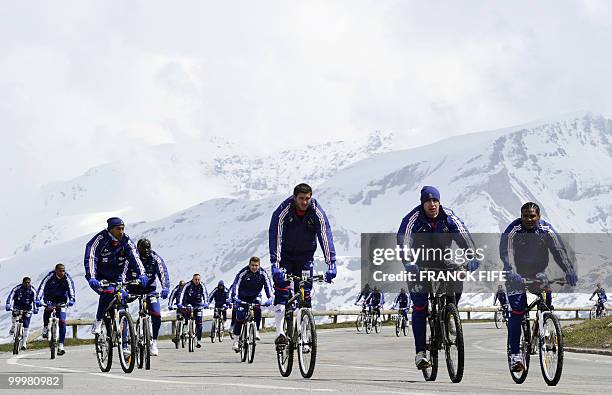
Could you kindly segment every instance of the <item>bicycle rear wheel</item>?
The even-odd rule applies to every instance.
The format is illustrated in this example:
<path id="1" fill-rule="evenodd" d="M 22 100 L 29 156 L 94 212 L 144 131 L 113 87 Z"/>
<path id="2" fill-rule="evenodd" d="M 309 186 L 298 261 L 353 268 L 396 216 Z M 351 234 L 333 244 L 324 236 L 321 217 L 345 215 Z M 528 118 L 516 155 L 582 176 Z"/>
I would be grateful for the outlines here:
<path id="1" fill-rule="evenodd" d="M 285 314 L 283 325 L 284 327 L 284 332 L 287 336 L 288 342 L 286 345 L 276 345 L 277 359 L 277 363 L 282 377 L 287 377 L 291 374 L 293 363 L 293 357 L 294 343 L 293 339 L 294 329 L 292 328 L 293 314 L 292 312 Z"/>
<path id="2" fill-rule="evenodd" d="M 449 375 L 450 378 L 453 383 L 459 383 L 462 379 L 464 371 L 464 347 L 462 327 L 459 313 L 455 304 L 451 303 L 446 306 L 444 317 L 444 330 L 446 362 Z"/>
<path id="3" fill-rule="evenodd" d="M 213 343 L 215 342 L 216 332 L 216 319 L 213 319 L 211 322 L 211 326 L 210 335 L 211 343 Z"/>
<path id="4" fill-rule="evenodd" d="M 563 336 L 558 318 L 553 314 L 549 312 L 543 314 L 543 327 L 544 333 L 539 333 L 539 357 L 542 374 L 547 385 L 554 386 L 559 382 L 562 373 L 564 349 Z"/>
<path id="5" fill-rule="evenodd" d="M 175 334 L 175 348 L 178 349 L 179 347 L 179 342 L 181 342 L 181 337 L 183 325 L 182 320 L 177 320 L 175 328 L 176 333 Z"/>
<path id="6" fill-rule="evenodd" d="M 112 332 L 111 324 L 109 319 L 105 318 L 103 321 L 100 334 L 96 334 L 95 339 L 95 345 L 96 357 L 99 367 L 102 372 L 108 372 L 111 368 L 112 364 L 113 350 L 113 344 L 111 336 Z"/>
<path id="7" fill-rule="evenodd" d="M 524 382 L 528 374 L 529 365 L 530 359 L 530 345 L 531 337 L 529 324 L 528 320 L 522 322 L 521 326 L 520 347 L 520 353 L 522 357 L 524 365 L 523 371 L 519 372 L 512 372 L 511 353 L 510 346 L 508 343 L 507 350 L 507 354 L 508 364 L 510 372 L 512 378 L 515 383 L 520 384 Z"/>
<path id="8" fill-rule="evenodd" d="M 16 355 L 19 353 L 22 341 L 23 333 L 23 329 L 22 324 L 21 322 L 17 322 L 15 328 L 13 346 L 13 354 Z"/>
<path id="9" fill-rule="evenodd" d="M 57 322 L 54 318 L 51 325 L 50 333 L 52 335 L 50 336 L 49 343 L 51 359 L 55 359 L 56 355 L 57 347 Z"/>
<path id="10" fill-rule="evenodd" d="M 356 320 L 356 328 L 358 332 L 361 332 L 363 330 L 364 326 L 364 316 L 363 314 L 359 314 Z"/>
<path id="11" fill-rule="evenodd" d="M 119 355 L 119 359 L 122 369 L 126 373 L 131 373 L 134 369 L 136 360 L 135 356 L 138 351 L 136 335 L 132 318 L 128 311 L 123 310 L 119 312 L 119 321 L 118 336 L 119 340 L 117 346 Z"/>
<path id="12" fill-rule="evenodd" d="M 255 354 L 256 344 L 256 327 L 255 323 L 251 321 L 248 326 L 249 326 L 249 330 L 247 335 L 247 362 L 249 363 L 253 363 L 254 358 Z"/>
<path id="13" fill-rule="evenodd" d="M 436 330 L 435 326 L 436 324 L 432 316 L 428 316 L 426 320 L 426 332 L 427 337 L 425 353 L 427 358 L 430 362 L 431 366 L 422 370 L 422 373 L 426 381 L 435 381 L 437 377 L 438 367 L 438 358 L 437 337 Z"/>
<path id="14" fill-rule="evenodd" d="M 317 337 L 315 323 L 312 313 L 309 309 L 302 309 L 301 328 L 299 334 L 297 348 L 298 346 L 298 360 L 301 374 L 305 378 L 310 378 L 314 372 L 317 352 Z"/>
<path id="15" fill-rule="evenodd" d="M 364 320 L 365 331 L 367 335 L 368 334 L 371 333 L 372 329 L 372 318 L 371 316 L 367 316 Z"/>

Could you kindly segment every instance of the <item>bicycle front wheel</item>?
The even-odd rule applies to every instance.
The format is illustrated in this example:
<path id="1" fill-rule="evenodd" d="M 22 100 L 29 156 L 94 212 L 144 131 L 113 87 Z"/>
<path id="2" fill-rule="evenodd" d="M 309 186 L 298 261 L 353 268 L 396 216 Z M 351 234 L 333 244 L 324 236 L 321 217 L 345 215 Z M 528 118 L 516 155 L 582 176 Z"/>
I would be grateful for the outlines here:
<path id="1" fill-rule="evenodd" d="M 57 321 L 53 320 L 50 331 L 50 338 L 49 343 L 51 359 L 55 359 L 56 355 L 57 347 Z"/>
<path id="2" fill-rule="evenodd" d="M 435 381 L 437 377 L 438 367 L 438 354 L 436 326 L 436 322 L 432 316 L 428 316 L 426 320 L 426 332 L 427 337 L 425 353 L 426 353 L 426 357 L 430 362 L 430 366 L 424 369 L 422 369 L 422 373 L 426 381 Z"/>
<path id="3" fill-rule="evenodd" d="M 213 319 L 211 323 L 211 327 L 210 334 L 211 343 L 213 343 L 215 342 L 216 330 L 216 319 Z"/>
<path id="4" fill-rule="evenodd" d="M 136 365 L 138 369 L 142 369 L 144 365 L 145 354 L 144 341 L 143 329 L 141 323 L 141 317 L 135 321 L 135 331 L 137 335 L 138 339 L 138 351 L 136 354 Z"/>
<path id="5" fill-rule="evenodd" d="M 111 336 L 112 330 L 111 322 L 106 317 L 102 324 L 100 334 L 96 334 L 95 339 L 95 345 L 96 357 L 99 367 L 102 372 L 107 372 L 111 369 L 113 353 L 113 345 Z"/>
<path id="6" fill-rule="evenodd" d="M 219 342 L 223 342 L 224 334 L 224 322 L 221 320 L 220 319 L 217 325 L 217 337 Z"/>
<path id="7" fill-rule="evenodd" d="M 401 324 L 401 320 L 402 320 L 401 316 L 398 316 L 396 320 L 395 327 L 395 331 L 396 337 L 398 337 L 400 336 Z"/>
<path id="8" fill-rule="evenodd" d="M 14 337 L 13 348 L 13 354 L 16 355 L 19 353 L 22 340 L 23 333 L 22 324 L 21 322 L 18 322 L 15 327 Z"/>
<path id="9" fill-rule="evenodd" d="M 380 316 L 378 316 L 375 318 L 374 327 L 376 333 L 380 333 L 382 326 L 382 321 Z"/>
<path id="10" fill-rule="evenodd" d="M 454 383 L 458 383 L 462 380 L 464 369 L 464 347 L 462 327 L 458 310 L 455 304 L 452 303 L 447 305 L 445 309 L 444 320 L 445 350 L 447 367 L 450 379 Z"/>
<path id="11" fill-rule="evenodd" d="M 495 325 L 497 329 L 500 329 L 502 326 L 503 320 L 502 311 L 499 310 L 495 312 L 494 317 Z"/>
<path id="12" fill-rule="evenodd" d="M 123 371 L 126 373 L 131 373 L 134 369 L 136 360 L 135 356 L 138 351 L 137 344 L 137 337 L 135 332 L 133 320 L 129 312 L 123 310 L 119 312 L 119 318 L 118 339 L 119 337 L 118 346 L 119 360 Z"/>
<path id="13" fill-rule="evenodd" d="M 283 324 L 284 328 L 284 333 L 286 334 L 288 342 L 286 345 L 276 345 L 277 359 L 277 363 L 282 377 L 287 377 L 291 374 L 293 363 L 293 354 L 294 346 L 293 335 L 294 331 L 291 326 L 293 319 L 293 313 L 289 313 L 285 315 Z"/>
<path id="14" fill-rule="evenodd" d="M 245 322 L 242 326 L 240 334 L 239 339 L 240 354 L 241 362 L 245 362 L 247 360 L 248 338 L 248 326 Z"/>
<path id="15" fill-rule="evenodd" d="M 364 318 L 363 314 L 359 314 L 356 320 L 356 328 L 358 332 L 361 332 L 363 330 L 364 326 Z"/>
<path id="16" fill-rule="evenodd" d="M 190 352 L 194 352 L 195 346 L 195 320 L 191 319 L 189 320 L 188 335 L 188 351 Z"/>
<path id="17" fill-rule="evenodd" d="M 143 331 L 144 357 L 144 364 L 146 370 L 150 370 L 151 352 L 151 338 L 152 336 L 150 331 L 151 329 L 150 322 L 148 317 L 144 317 L 142 323 L 143 327 Z"/>
<path id="18" fill-rule="evenodd" d="M 405 316 L 402 320 L 402 331 L 404 336 L 407 336 L 408 331 L 407 330 L 408 324 L 406 319 Z"/>
<path id="19" fill-rule="evenodd" d="M 249 329 L 247 339 L 247 359 L 248 363 L 252 363 L 254 359 L 255 354 L 256 342 L 256 326 L 254 322 L 250 322 L 249 325 Z"/>
<path id="20" fill-rule="evenodd" d="M 310 378 L 314 372 L 316 360 L 317 346 L 317 337 L 315 324 L 312 312 L 308 309 L 302 309 L 301 328 L 299 334 L 297 348 L 298 346 L 298 359 L 301 373 L 304 378 Z"/>
<path id="21" fill-rule="evenodd" d="M 564 349 L 563 336 L 558 318 L 550 312 L 543 315 L 543 333 L 539 333 L 539 341 L 540 349 L 539 356 L 541 369 L 545 382 L 550 386 L 554 386 L 560 381 L 563 365 L 563 357 Z"/>
<path id="22" fill-rule="evenodd" d="M 179 347 L 179 343 L 181 340 L 182 327 L 183 323 L 179 320 L 176 322 L 175 331 L 176 331 L 175 336 L 175 348 L 178 349 Z"/>

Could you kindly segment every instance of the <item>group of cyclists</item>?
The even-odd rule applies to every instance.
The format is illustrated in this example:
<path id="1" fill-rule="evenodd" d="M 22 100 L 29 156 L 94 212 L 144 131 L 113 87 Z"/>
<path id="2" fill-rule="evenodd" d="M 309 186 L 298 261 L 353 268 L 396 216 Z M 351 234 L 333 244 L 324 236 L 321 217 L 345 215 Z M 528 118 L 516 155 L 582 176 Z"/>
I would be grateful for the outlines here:
<path id="1" fill-rule="evenodd" d="M 105 229 L 96 234 L 86 245 L 84 261 L 85 277 L 91 289 L 99 295 L 96 317 L 91 332 L 100 333 L 103 318 L 115 295 L 115 286 L 103 284 L 131 281 L 124 296 L 145 295 L 150 298 L 148 307 L 153 329 L 151 355 L 158 355 L 157 340 L 161 323 L 161 311 L 156 291 L 157 279 L 161 285 L 161 299 L 169 298 L 169 309 L 176 309 L 177 319 L 183 319 L 193 313 L 197 323 L 197 348 L 201 347 L 202 325 L 202 310 L 214 301 L 214 307 L 221 310 L 226 320 L 226 309 L 232 305 L 231 335 L 238 335 L 245 320 L 245 305 L 256 303 L 254 314 L 258 329 L 261 321 L 260 305 L 273 306 L 277 346 L 288 342 L 283 323 L 287 302 L 298 288 L 298 280 L 288 281 L 286 274 L 299 277 L 305 272 L 313 274 L 313 257 L 319 242 L 327 267 L 323 278 L 330 284 L 337 274 L 335 249 L 330 223 L 320 203 L 312 197 L 312 188 L 305 183 L 294 187 L 293 195 L 284 200 L 272 214 L 269 229 L 270 272 L 261 267 L 261 259 L 255 256 L 235 276 L 229 290 L 221 280 L 209 295 L 199 273 L 194 274 L 189 282 L 180 281 L 171 291 L 167 266 L 160 255 L 151 249 L 151 242 L 144 237 L 135 244 L 126 234 L 124 221 L 117 217 L 109 218 Z M 566 282 L 574 287 L 578 279 L 563 242 L 550 223 L 541 219 L 538 205 L 529 201 L 520 208 L 521 216 L 510 223 L 501 236 L 499 248 L 506 275 L 507 296 L 501 285 L 495 300 L 508 307 L 508 341 L 512 356 L 512 371 L 521 371 L 524 367 L 519 348 L 521 318 L 527 306 L 525 278 L 538 278 L 545 284 L 549 250 L 564 272 Z M 424 186 L 420 192 L 420 203 L 402 218 L 397 235 L 397 243 L 410 249 L 414 246 L 446 248 L 454 242 L 462 249 L 474 249 L 474 241 L 463 221 L 450 208 L 441 205 L 440 192 L 434 186 Z M 76 299 L 72 280 L 63 265 L 59 264 L 46 275 L 34 294 L 28 276 L 10 292 L 6 308 L 37 312 L 39 307 L 45 305 L 45 315 L 58 304 L 73 305 Z M 415 364 L 418 369 L 427 369 L 431 364 L 426 355 L 426 318 L 428 314 L 428 281 L 415 280 L 407 283 L 408 292 L 403 288 L 392 305 L 407 317 L 408 310 L 412 306 L 411 322 L 415 343 Z M 358 296 L 356 304 L 362 303 L 371 313 L 379 315 L 384 303 L 384 295 L 376 285 L 372 290 L 367 286 Z M 420 257 L 414 260 L 406 259 L 403 265 L 410 274 L 444 263 Z M 57 309 L 60 320 L 60 341 L 62 353 L 65 334 L 65 306 Z M 450 297 L 458 304 L 462 291 L 462 282 L 457 282 Z M 465 264 L 465 270 L 476 271 L 481 264 L 476 258 Z M 310 307 L 312 283 L 306 283 L 305 291 L 306 306 Z M 606 292 L 599 287 L 595 294 L 603 307 Z M 24 328 L 29 328 L 30 315 L 24 321 Z M 237 352 L 238 344 L 234 341 L 233 347 Z M 266 297 L 262 304 L 262 292 Z"/>

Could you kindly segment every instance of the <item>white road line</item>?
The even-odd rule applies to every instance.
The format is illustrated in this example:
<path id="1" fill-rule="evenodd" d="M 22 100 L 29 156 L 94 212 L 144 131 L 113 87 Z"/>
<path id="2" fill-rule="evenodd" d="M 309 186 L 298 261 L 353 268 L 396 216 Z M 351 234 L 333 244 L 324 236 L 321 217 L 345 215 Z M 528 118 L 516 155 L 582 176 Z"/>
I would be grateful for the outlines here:
<path id="1" fill-rule="evenodd" d="M 226 382 L 200 382 L 156 379 L 150 379 L 133 377 L 125 375 L 118 375 L 109 373 L 80 371 L 72 369 L 26 364 L 19 361 L 29 356 L 33 356 L 47 354 L 46 350 L 45 352 L 41 352 L 18 355 L 7 360 L 7 364 L 12 365 L 17 365 L 27 367 L 40 368 L 71 373 L 83 373 L 100 377 L 132 381 L 136 381 L 166 384 L 178 384 L 204 386 L 216 386 L 235 387 L 259 389 L 272 390 L 289 390 L 311 392 L 338 392 L 335 389 L 323 388 L 290 387 L 258 384 L 224 383 Z M 74 350 L 70 352 L 85 351 L 91 351 L 89 350 Z"/>

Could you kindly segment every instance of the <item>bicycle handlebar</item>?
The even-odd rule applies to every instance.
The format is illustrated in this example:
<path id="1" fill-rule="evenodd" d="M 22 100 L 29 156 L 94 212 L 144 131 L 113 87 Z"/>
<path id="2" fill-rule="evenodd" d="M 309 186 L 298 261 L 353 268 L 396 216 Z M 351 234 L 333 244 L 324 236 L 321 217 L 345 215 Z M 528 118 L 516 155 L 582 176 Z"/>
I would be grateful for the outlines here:
<path id="1" fill-rule="evenodd" d="M 324 282 L 324 275 L 322 274 L 314 274 L 316 275 L 309 276 L 304 280 L 311 282 Z M 297 281 L 301 281 L 305 279 L 302 276 L 296 276 L 288 273 L 284 273 L 286 282 L 287 281 L 292 280 Z"/>

